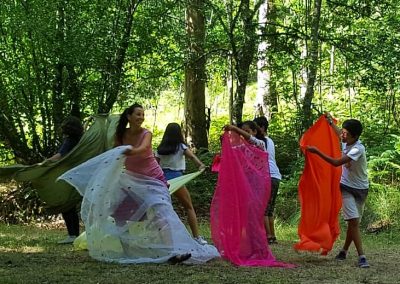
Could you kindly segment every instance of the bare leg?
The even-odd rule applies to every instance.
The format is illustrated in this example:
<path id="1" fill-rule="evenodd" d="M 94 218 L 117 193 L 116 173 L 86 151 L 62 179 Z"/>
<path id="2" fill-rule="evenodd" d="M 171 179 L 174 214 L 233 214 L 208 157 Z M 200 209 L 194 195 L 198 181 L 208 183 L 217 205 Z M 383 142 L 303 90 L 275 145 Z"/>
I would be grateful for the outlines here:
<path id="1" fill-rule="evenodd" d="M 268 238 L 272 236 L 271 233 L 269 218 L 270 217 L 266 216 L 264 218 L 264 222 L 267 236 Z"/>
<path id="2" fill-rule="evenodd" d="M 178 199 L 180 203 L 185 209 L 187 213 L 188 217 L 188 221 L 192 234 L 195 238 L 199 236 L 198 224 L 196 215 L 191 199 L 190 194 L 187 188 L 184 186 L 175 192 L 174 194 Z"/>
<path id="3" fill-rule="evenodd" d="M 268 218 L 270 231 L 270 235 L 271 237 L 275 237 L 274 221 L 274 217 L 273 216 L 269 216 Z"/>
<path id="4" fill-rule="evenodd" d="M 352 242 L 354 242 L 354 244 L 358 253 L 358 255 L 362 255 L 364 254 L 362 246 L 361 236 L 359 226 L 359 220 L 360 219 L 356 218 L 355 219 L 351 219 L 346 222 L 348 222 L 348 226 L 347 228 L 345 244 L 344 243 L 343 249 L 347 251 L 348 250 L 351 243 Z"/>

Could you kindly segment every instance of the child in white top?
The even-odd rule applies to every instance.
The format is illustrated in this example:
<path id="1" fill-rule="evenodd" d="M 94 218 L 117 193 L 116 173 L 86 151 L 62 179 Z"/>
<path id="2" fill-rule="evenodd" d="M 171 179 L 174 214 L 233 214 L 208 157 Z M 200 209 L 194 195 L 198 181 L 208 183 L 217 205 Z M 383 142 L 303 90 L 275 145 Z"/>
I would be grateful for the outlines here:
<path id="1" fill-rule="evenodd" d="M 265 215 L 264 221 L 267 234 L 268 242 L 270 244 L 276 244 L 277 242 L 275 233 L 274 218 L 274 211 L 276 199 L 279 188 L 280 181 L 282 177 L 281 175 L 275 159 L 275 146 L 273 140 L 267 136 L 267 132 L 269 124 L 267 119 L 265 116 L 261 116 L 254 119 L 254 120 L 260 128 L 265 140 L 267 150 L 268 154 L 268 161 L 270 170 L 271 178 L 271 196 L 266 210 Z"/>
<path id="2" fill-rule="evenodd" d="M 255 122 L 251 121 L 246 121 L 241 124 L 241 128 L 238 127 L 234 125 L 226 125 L 224 128 L 225 130 L 234 131 L 240 135 L 244 138 L 251 144 L 264 151 L 266 151 L 266 147 L 263 136 L 260 129 Z"/>
<path id="3" fill-rule="evenodd" d="M 183 137 L 180 125 L 176 123 L 169 123 L 166 128 L 161 142 L 157 149 L 155 155 L 164 173 L 166 179 L 169 180 L 183 175 L 186 167 L 185 161 L 185 157 L 191 158 L 199 168 L 199 170 L 204 169 L 205 166 L 186 145 Z M 195 210 L 192 203 L 190 194 L 186 186 L 184 186 L 178 190 L 172 195 L 176 196 L 181 204 L 187 212 L 188 218 L 188 222 L 195 240 L 199 243 L 203 245 L 208 243 L 199 235 L 198 224 Z"/>

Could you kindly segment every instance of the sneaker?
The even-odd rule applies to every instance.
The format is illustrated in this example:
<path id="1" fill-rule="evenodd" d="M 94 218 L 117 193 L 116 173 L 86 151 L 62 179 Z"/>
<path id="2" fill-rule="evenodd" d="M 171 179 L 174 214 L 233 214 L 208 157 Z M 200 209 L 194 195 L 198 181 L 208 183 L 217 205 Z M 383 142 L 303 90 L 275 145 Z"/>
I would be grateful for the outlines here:
<path id="1" fill-rule="evenodd" d="M 347 254 L 346 251 L 342 250 L 337 254 L 339 255 L 336 255 L 335 259 L 338 260 L 342 261 L 346 259 Z"/>
<path id="2" fill-rule="evenodd" d="M 195 237 L 194 240 L 201 245 L 205 245 L 209 243 L 201 236 L 197 236 L 199 237 Z"/>
<path id="3" fill-rule="evenodd" d="M 369 268 L 370 266 L 367 261 L 366 257 L 364 256 L 363 256 L 359 257 L 359 259 L 358 264 L 359 268 Z"/>
<path id="4" fill-rule="evenodd" d="M 75 236 L 69 236 L 63 240 L 56 242 L 59 244 L 70 244 L 74 242 L 77 237 Z"/>

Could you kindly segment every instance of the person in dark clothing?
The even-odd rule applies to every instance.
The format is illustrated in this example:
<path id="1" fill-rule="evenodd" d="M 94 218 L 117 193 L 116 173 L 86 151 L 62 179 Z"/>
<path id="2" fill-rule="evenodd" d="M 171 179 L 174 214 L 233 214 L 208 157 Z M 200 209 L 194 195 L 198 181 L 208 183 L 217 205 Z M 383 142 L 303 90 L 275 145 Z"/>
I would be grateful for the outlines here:
<path id="1" fill-rule="evenodd" d="M 56 154 L 46 160 L 52 161 L 56 161 L 62 158 L 70 152 L 79 142 L 83 134 L 83 127 L 81 122 L 79 118 L 72 116 L 66 118 L 63 122 L 61 126 L 63 137 L 63 141 L 61 145 Z M 60 244 L 68 244 L 73 242 L 79 235 L 79 217 L 76 206 L 66 212 L 62 212 L 62 216 L 65 222 L 67 228 L 68 234 L 67 238 L 58 242 Z"/>

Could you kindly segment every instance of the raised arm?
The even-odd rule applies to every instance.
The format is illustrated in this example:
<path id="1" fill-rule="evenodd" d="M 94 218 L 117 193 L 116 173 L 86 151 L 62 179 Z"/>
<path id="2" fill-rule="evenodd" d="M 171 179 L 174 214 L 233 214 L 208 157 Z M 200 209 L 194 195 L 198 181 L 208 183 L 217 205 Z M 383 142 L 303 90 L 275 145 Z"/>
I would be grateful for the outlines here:
<path id="1" fill-rule="evenodd" d="M 325 116 L 329 124 L 334 130 L 338 137 L 340 137 L 341 131 L 341 129 L 335 124 L 331 115 L 328 111 L 327 113 L 326 111 Z"/>
<path id="2" fill-rule="evenodd" d="M 185 148 L 184 155 L 189 158 L 198 166 L 199 170 L 201 170 L 205 168 L 206 167 L 197 157 L 191 150 L 187 148 L 186 150 Z"/>
<path id="3" fill-rule="evenodd" d="M 223 128 L 226 130 L 234 131 L 245 138 L 247 140 L 249 140 L 251 136 L 250 134 L 240 128 L 236 127 L 238 126 L 231 125 L 227 125 Z"/>

